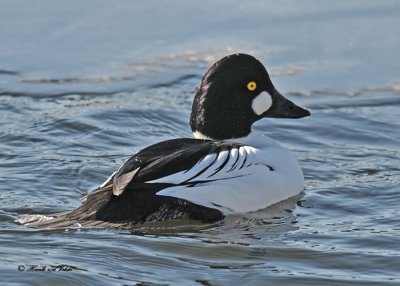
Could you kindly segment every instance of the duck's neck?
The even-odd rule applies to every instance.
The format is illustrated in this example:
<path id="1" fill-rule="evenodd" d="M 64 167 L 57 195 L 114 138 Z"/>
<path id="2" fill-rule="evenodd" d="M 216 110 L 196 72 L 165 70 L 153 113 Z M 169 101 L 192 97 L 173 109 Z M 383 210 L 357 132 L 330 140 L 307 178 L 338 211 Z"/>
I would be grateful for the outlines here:
<path id="1" fill-rule="evenodd" d="M 279 144 L 270 138 L 265 135 L 258 134 L 253 132 L 250 132 L 247 136 L 238 138 L 233 138 L 221 140 L 216 140 L 205 135 L 198 131 L 196 131 L 192 133 L 196 139 L 212 140 L 216 141 L 233 142 L 239 143 L 251 146 L 258 148 L 260 148 L 273 145 L 278 145 L 279 147 Z"/>
<path id="2" fill-rule="evenodd" d="M 216 140 L 209 137 L 198 131 L 194 131 L 193 134 L 194 138 L 198 139 L 209 140 Z"/>

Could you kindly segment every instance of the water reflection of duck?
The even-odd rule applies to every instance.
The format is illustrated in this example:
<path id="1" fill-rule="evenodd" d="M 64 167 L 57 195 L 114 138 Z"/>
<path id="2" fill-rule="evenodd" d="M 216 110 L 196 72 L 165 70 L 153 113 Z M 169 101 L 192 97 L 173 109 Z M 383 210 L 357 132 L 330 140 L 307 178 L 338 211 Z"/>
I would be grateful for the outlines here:
<path id="1" fill-rule="evenodd" d="M 84 203 L 73 211 L 57 215 L 52 219 L 36 224 L 46 226 L 67 226 L 75 224 L 95 226 L 118 226 L 153 221 L 160 221 L 176 219 L 191 219 L 209 222 L 219 220 L 227 214 L 255 211 L 300 193 L 304 187 L 303 173 L 297 161 L 290 153 L 268 137 L 251 133 L 251 125 L 260 119 L 268 117 L 279 118 L 299 118 L 311 115 L 308 111 L 296 105 L 281 95 L 274 87 L 264 66 L 252 56 L 244 54 L 234 54 L 226 57 L 215 63 L 204 76 L 194 99 L 190 121 L 191 128 L 196 139 L 182 138 L 161 142 L 143 149 L 134 155 L 127 161 L 98 188 L 84 197 Z"/>

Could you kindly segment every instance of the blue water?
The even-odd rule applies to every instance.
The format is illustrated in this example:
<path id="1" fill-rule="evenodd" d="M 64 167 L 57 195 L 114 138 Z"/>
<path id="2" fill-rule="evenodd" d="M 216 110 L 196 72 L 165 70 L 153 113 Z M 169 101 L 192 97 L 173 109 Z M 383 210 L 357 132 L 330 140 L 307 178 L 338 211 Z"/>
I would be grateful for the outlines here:
<path id="1" fill-rule="evenodd" d="M 148 1 L 141 3 L 130 1 L 22 1 L 0 1 L 0 258 L 0 279 L 3 285 L 191 285 L 366 285 L 400 285 L 400 160 L 400 63 L 398 56 L 400 21 L 400 3 L 396 1 L 256 1 L 246 2 L 224 1 L 204 1 L 197 3 L 178 1 Z M 295 198 L 254 213 L 228 217 L 218 224 L 208 225 L 192 222 L 185 224 L 163 223 L 140 226 L 132 230 L 88 229 L 33 229 L 17 224 L 15 220 L 27 214 L 45 214 L 72 209 L 80 205 L 79 197 L 98 185 L 132 154 L 150 144 L 171 138 L 191 136 L 188 119 L 194 92 L 203 74 L 213 62 L 226 55 L 235 52 L 251 53 L 265 63 L 277 88 L 295 102 L 310 109 L 313 116 L 299 120 L 262 120 L 253 129 L 267 134 L 289 149 L 300 160 L 306 179 L 306 189 L 302 198 Z M 30 265 L 64 265 L 72 267 L 70 271 L 40 273 L 28 271 Z"/>

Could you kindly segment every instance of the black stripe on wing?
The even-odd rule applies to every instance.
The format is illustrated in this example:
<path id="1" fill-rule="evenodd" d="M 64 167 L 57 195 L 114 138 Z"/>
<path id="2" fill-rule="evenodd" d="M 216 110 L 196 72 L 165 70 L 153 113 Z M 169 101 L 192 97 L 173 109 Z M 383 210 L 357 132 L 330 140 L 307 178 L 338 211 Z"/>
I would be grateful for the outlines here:
<path id="1" fill-rule="evenodd" d="M 217 157 L 220 152 L 227 150 L 228 152 L 233 148 L 238 148 L 244 145 L 237 143 L 232 143 L 198 139 L 181 138 L 161 142 L 150 146 L 140 151 L 127 160 L 116 173 L 113 178 L 114 180 L 137 169 L 138 170 L 130 183 L 145 183 L 151 181 L 190 169 L 206 156 L 210 154 L 216 154 Z M 215 159 L 211 164 L 202 170 L 197 174 L 190 179 L 192 179 L 200 175 L 215 163 Z M 226 161 L 221 168 L 228 162 Z"/>
<path id="2" fill-rule="evenodd" d="M 207 177 L 209 178 L 213 176 L 217 173 L 227 164 L 230 159 L 230 149 L 229 152 L 223 163 L 217 168 L 215 170 L 212 174 Z"/>
<path id="3" fill-rule="evenodd" d="M 235 169 L 240 157 L 239 149 L 237 149 L 237 155 L 235 160 L 231 167 L 227 172 L 230 172 L 234 170 Z"/>
<path id="4" fill-rule="evenodd" d="M 218 157 L 218 155 L 215 155 L 215 157 L 213 161 L 202 169 L 202 170 L 197 173 L 193 176 L 183 182 L 184 183 L 190 182 L 192 180 L 198 177 L 206 171 L 208 170 L 208 168 L 212 166 L 217 161 Z M 190 171 L 191 169 L 188 169 L 186 172 Z M 192 169 L 193 167 L 194 167 L 193 165 Z"/>
<path id="5" fill-rule="evenodd" d="M 242 169 L 244 166 L 247 160 L 248 156 L 247 151 L 246 153 L 246 149 L 244 153 L 245 157 L 242 164 L 241 165 L 239 169 Z"/>

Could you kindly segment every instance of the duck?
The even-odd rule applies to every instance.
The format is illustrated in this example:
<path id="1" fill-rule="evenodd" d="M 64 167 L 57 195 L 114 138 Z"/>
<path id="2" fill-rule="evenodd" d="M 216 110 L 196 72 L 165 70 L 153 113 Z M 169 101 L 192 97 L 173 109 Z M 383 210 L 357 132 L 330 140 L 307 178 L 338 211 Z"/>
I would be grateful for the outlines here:
<path id="1" fill-rule="evenodd" d="M 194 220 L 204 222 L 214 222 L 222 220 L 227 215 L 256 211 L 299 194 L 304 190 L 304 178 L 302 170 L 297 160 L 289 151 L 267 136 L 253 132 L 252 125 L 263 118 L 301 118 L 311 115 L 308 110 L 297 105 L 285 97 L 275 88 L 265 67 L 258 59 L 251 55 L 240 53 L 226 56 L 212 65 L 202 78 L 194 97 L 190 119 L 190 125 L 194 138 L 178 138 L 157 143 L 141 150 L 132 156 L 101 185 L 84 196 L 82 205 L 74 210 L 52 215 L 48 219 L 36 224 L 41 226 L 62 227 L 74 225 L 116 227 L 174 220 Z"/>

